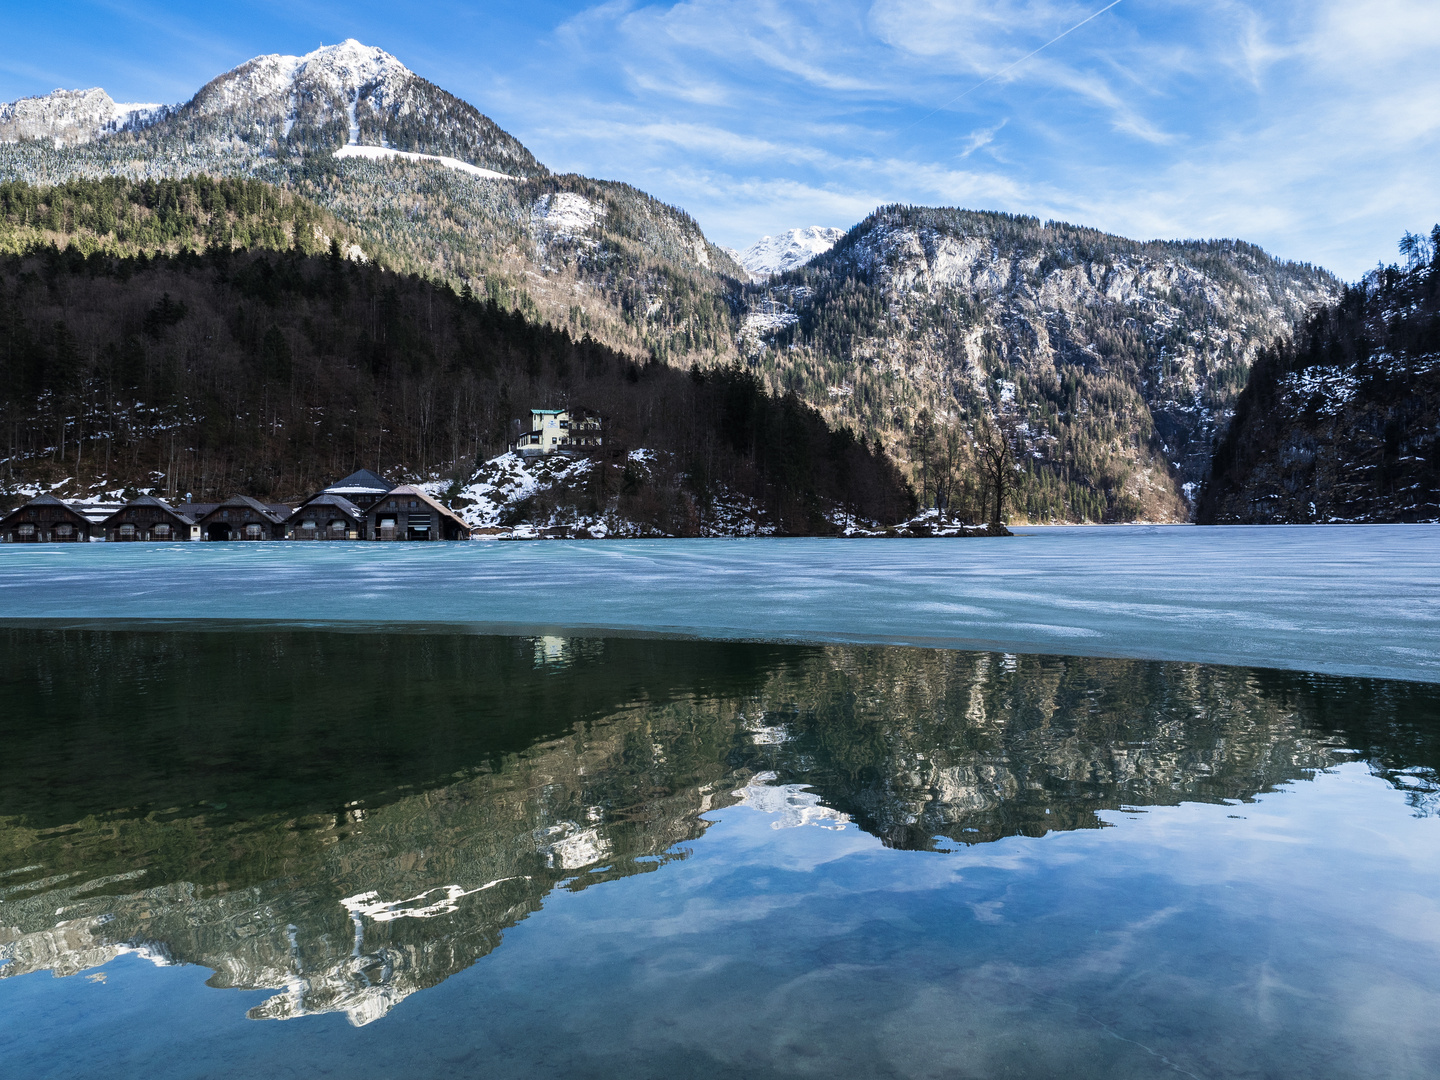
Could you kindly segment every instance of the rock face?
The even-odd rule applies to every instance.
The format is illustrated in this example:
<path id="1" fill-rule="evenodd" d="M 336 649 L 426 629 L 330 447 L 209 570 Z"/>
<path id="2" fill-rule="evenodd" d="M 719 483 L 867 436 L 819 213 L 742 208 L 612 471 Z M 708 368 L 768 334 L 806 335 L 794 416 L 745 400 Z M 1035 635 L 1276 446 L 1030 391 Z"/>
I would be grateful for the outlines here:
<path id="1" fill-rule="evenodd" d="M 1203 523 L 1411 522 L 1440 520 L 1440 261 L 1432 257 L 1402 271 L 1395 267 L 1373 273 L 1304 323 L 1292 341 L 1283 342 L 1261 356 L 1238 403 L 1234 422 L 1217 449 L 1211 480 L 1201 497 L 1198 518 Z"/>
<path id="2" fill-rule="evenodd" d="M 93 88 L 86 90 L 56 90 L 42 97 L 23 98 L 13 102 L 0 104 L 0 142 L 15 142 L 21 140 L 44 140 L 56 145 L 81 145 L 125 129 L 141 127 L 165 115 L 169 107 L 155 104 L 122 104 L 114 102 L 103 89 Z"/>
<path id="3" fill-rule="evenodd" d="M 1183 520 L 1190 512 L 1188 497 L 1207 476 L 1213 444 L 1255 354 L 1314 305 L 1335 297 L 1339 282 L 1316 267 L 1276 261 L 1254 246 L 1234 241 L 1140 243 L 1082 228 L 999 214 L 889 206 L 868 217 L 831 250 L 750 301 L 759 345 L 750 347 L 755 362 L 862 430 L 884 432 L 896 446 L 913 441 L 922 409 L 941 424 L 971 425 L 978 416 L 1007 417 L 1018 433 L 1017 455 L 1026 469 L 1017 509 L 1033 519 L 1052 516 L 1097 520 Z"/>

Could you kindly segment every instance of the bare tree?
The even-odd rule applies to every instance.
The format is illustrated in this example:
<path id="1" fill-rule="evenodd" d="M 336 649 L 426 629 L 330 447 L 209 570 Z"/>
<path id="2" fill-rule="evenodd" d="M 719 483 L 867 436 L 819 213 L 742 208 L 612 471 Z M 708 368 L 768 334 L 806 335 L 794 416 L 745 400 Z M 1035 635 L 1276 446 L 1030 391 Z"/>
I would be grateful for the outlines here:
<path id="1" fill-rule="evenodd" d="M 1015 465 L 1015 444 L 1017 440 L 1017 423 L 1014 417 L 1003 415 L 992 421 L 983 421 L 977 428 L 977 450 L 989 483 L 992 502 L 991 524 L 1001 526 L 1005 505 L 1013 493 Z"/>

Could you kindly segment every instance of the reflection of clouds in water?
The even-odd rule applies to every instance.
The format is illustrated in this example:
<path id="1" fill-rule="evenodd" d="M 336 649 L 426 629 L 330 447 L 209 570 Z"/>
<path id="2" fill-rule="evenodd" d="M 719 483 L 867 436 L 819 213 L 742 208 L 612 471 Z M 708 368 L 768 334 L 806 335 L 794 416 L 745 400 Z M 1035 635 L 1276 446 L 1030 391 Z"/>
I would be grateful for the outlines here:
<path id="1" fill-rule="evenodd" d="M 774 785 L 777 774 L 773 772 L 762 772 L 753 777 L 747 786 L 734 792 L 740 803 L 766 814 L 778 815 L 777 820 L 770 822 L 773 830 L 811 825 L 834 831 L 842 831 L 851 820 L 849 815 L 823 805 L 818 795 L 807 790 L 807 786 L 798 784 Z"/>

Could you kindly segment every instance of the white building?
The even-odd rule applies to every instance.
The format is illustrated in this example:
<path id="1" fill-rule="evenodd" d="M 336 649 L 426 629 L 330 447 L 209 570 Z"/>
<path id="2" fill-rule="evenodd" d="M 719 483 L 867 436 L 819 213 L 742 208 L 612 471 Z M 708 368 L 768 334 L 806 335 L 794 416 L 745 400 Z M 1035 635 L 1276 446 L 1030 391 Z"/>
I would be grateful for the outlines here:
<path id="1" fill-rule="evenodd" d="M 531 409 L 531 430 L 521 435 L 516 444 L 516 450 L 525 456 L 546 455 L 555 453 L 578 454 L 600 447 L 602 426 L 600 417 L 581 412 L 573 416 L 569 410 Z"/>

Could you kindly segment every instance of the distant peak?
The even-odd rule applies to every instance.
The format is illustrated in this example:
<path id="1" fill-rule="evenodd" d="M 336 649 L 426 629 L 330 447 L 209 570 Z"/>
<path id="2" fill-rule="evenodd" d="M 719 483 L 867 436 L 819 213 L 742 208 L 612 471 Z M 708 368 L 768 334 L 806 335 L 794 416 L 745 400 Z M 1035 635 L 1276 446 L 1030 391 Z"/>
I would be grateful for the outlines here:
<path id="1" fill-rule="evenodd" d="M 801 266 L 830 249 L 846 233 L 843 228 L 811 226 L 791 229 L 776 236 L 765 236 L 737 254 L 737 261 L 754 276 L 761 277 L 766 275 L 783 273 Z"/>

